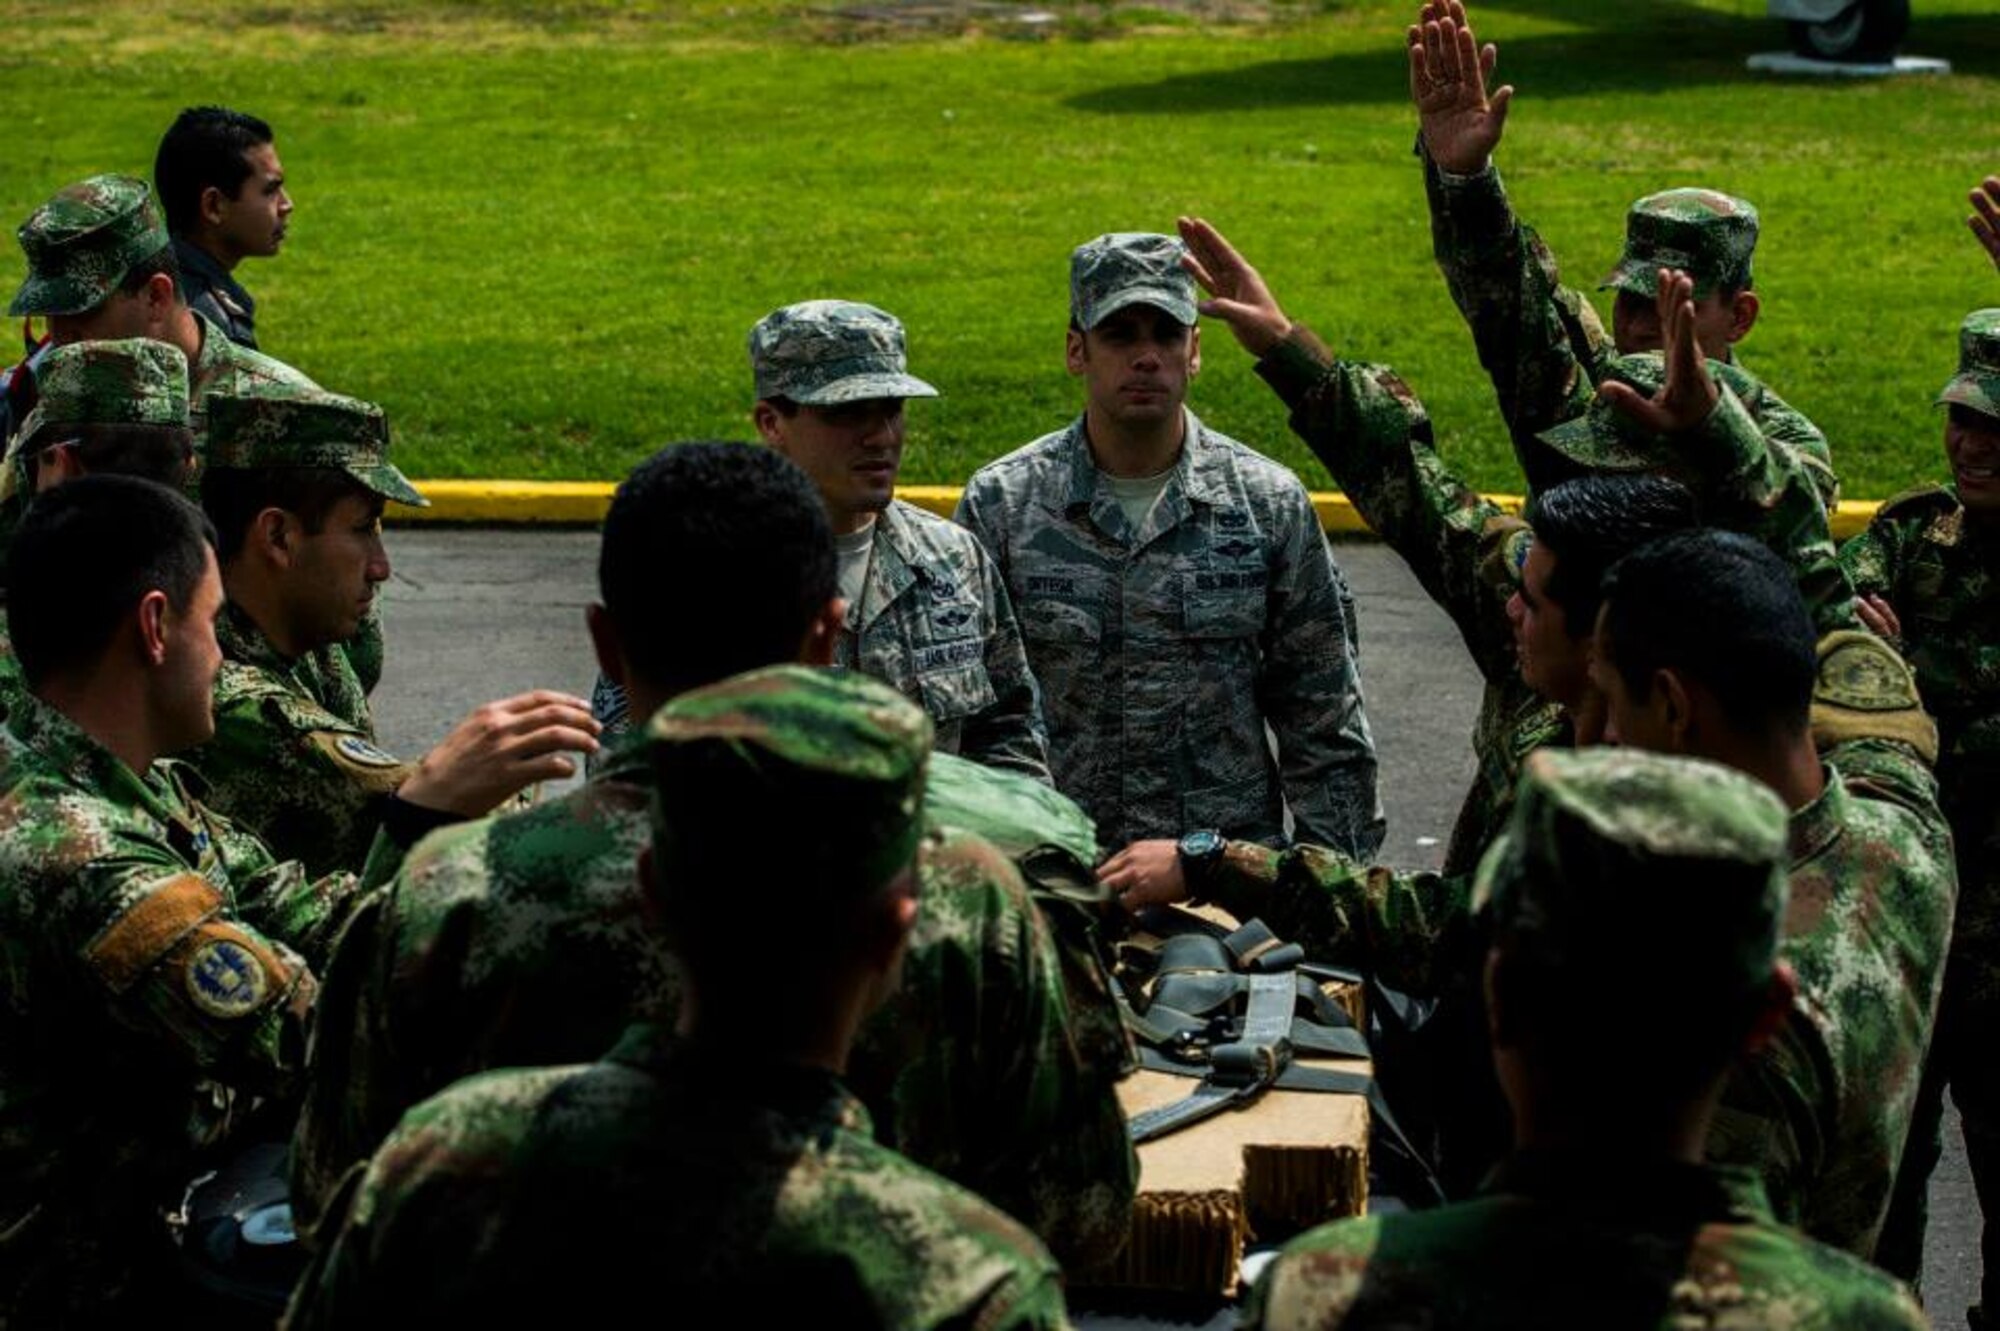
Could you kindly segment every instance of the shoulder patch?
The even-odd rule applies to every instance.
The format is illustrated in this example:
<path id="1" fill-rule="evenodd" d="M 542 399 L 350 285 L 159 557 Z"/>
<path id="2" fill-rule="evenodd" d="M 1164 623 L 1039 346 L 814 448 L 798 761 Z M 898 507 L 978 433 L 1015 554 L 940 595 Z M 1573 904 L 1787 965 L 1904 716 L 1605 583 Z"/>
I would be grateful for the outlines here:
<path id="1" fill-rule="evenodd" d="M 99 934 L 85 954 L 90 967 L 113 992 L 122 994 L 178 944 L 222 908 L 222 893 L 200 874 L 185 872 L 166 877 L 149 886 L 130 907 Z"/>
<path id="2" fill-rule="evenodd" d="M 357 736 L 341 736 L 334 743 L 335 750 L 342 756 L 359 765 L 371 767 L 391 767 L 400 765 L 396 758 Z"/>
<path id="3" fill-rule="evenodd" d="M 1885 643 L 1857 634 L 1851 640 L 1832 647 L 1820 662 L 1815 699 L 1863 712 L 1905 711 L 1915 703 L 1915 692 L 1908 668 Z"/>
<path id="4" fill-rule="evenodd" d="M 188 995 L 197 1007 L 209 1015 L 227 1020 L 257 1011 L 271 991 L 271 978 L 259 956 L 240 939 L 214 936 L 199 943 L 189 954 L 183 971 Z"/>

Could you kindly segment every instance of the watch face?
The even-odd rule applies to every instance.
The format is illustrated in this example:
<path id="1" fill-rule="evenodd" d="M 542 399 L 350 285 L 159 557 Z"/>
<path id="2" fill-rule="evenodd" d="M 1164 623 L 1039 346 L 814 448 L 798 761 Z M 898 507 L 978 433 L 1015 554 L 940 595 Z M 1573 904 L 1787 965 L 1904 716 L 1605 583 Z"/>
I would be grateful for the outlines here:
<path id="1" fill-rule="evenodd" d="M 1181 855 L 1194 859 L 1207 858 L 1220 853 L 1226 841 L 1219 832 L 1211 829 L 1191 832 L 1181 838 L 1178 848 Z"/>

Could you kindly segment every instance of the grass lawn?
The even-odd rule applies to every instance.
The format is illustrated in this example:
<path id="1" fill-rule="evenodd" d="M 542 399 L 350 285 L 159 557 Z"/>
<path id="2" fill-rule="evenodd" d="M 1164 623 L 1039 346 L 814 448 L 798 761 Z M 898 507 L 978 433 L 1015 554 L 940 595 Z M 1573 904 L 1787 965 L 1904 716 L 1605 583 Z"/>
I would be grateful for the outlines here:
<path id="1" fill-rule="evenodd" d="M 63 182 L 113 168 L 148 175 L 158 135 L 181 105 L 216 100 L 272 120 L 298 206 L 284 255 L 240 270 L 260 301 L 260 339 L 329 386 L 385 403 L 408 469 L 413 475 L 611 478 L 662 441 L 748 433 L 747 328 L 779 303 L 830 294 L 874 301 L 910 327 L 913 367 L 946 395 L 912 407 L 906 481 L 948 481 L 1067 419 L 1080 399 L 1060 367 L 1068 250 L 1107 229 L 1170 229 L 1177 212 L 1207 214 L 1263 268 L 1289 310 L 1350 356 L 1396 363 L 1430 404 L 1446 449 L 1482 487 L 1518 488 L 1487 385 L 1432 264 L 1400 48 L 1412 4 L 1366 0 L 1111 11 L 1062 2 L 1034 33 L 989 11 L 928 26 L 852 19 L 766 0 L 642 5 L 46 3 L 13 3 L 0 67 L 13 134 L 0 166 L 0 216 L 18 220 Z M 1751 197 L 1765 215 L 1757 272 L 1766 310 L 1743 358 L 1829 434 L 1851 497 L 1884 495 L 1940 472 L 1940 425 L 1928 402 L 1953 365 L 1955 324 L 1969 307 L 2000 304 L 2000 279 L 1963 229 L 1965 188 L 2000 162 L 2000 0 L 1919 0 L 1910 51 L 1951 57 L 1954 77 L 1834 86 L 1747 75 L 1744 56 L 1783 44 L 1760 0 L 1491 0 L 1476 15 L 1519 93 L 1501 158 L 1517 206 L 1585 282 L 1615 258 L 1624 205 L 1653 188 L 1701 182 Z M 1206 419 L 1326 482 L 1233 342 L 1214 328 L 1193 402 Z M 9 248 L 0 273 L 10 291 L 21 262 Z"/>

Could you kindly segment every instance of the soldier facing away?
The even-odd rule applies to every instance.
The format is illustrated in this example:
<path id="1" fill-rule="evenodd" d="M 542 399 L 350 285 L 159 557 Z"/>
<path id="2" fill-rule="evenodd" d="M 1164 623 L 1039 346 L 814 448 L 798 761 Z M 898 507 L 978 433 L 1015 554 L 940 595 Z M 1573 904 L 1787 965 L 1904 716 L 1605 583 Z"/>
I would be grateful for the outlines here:
<path id="1" fill-rule="evenodd" d="M 1066 368 L 1085 383 L 1086 409 L 1073 423 L 977 470 L 966 487 L 957 516 L 994 555 L 1020 612 L 1031 665 L 1043 689 L 1056 785 L 1092 814 L 1108 846 L 1199 831 L 1276 845 L 1285 842 L 1287 812 L 1295 836 L 1366 857 L 1384 835 L 1373 743 L 1364 714 L 1349 597 L 1303 485 L 1291 472 L 1204 425 L 1185 405 L 1189 382 L 1201 366 L 1193 284 L 1180 265 L 1181 242 L 1163 235 L 1118 232 L 1082 244 L 1073 254 Z"/>
<path id="2" fill-rule="evenodd" d="M 254 116 L 215 105 L 184 109 L 162 138 L 155 158 L 154 183 L 171 232 L 187 305 L 209 319 L 237 344 L 256 351 L 255 301 L 233 274 L 244 258 L 274 256 L 284 241 L 294 207 L 275 148 L 271 126 Z"/>
<path id="3" fill-rule="evenodd" d="M 409 1113 L 357 1183 L 344 1227 L 302 1284 L 288 1325 L 297 1328 L 496 1317 L 564 1325 L 652 1305 L 758 1325 L 1066 1327 L 1058 1268 L 1033 1236 L 988 1204 L 876 1143 L 867 1111 L 840 1080 L 862 1021 L 893 986 L 921 906 L 915 862 L 926 853 L 921 790 L 931 726 L 920 709 L 874 680 L 794 666 L 754 672 L 674 698 L 645 728 L 654 789 L 652 843 L 639 862 L 657 913 L 683 964 L 677 1031 L 637 1025 L 596 1065 L 493 1074 L 462 1083 Z M 757 965 L 744 964 L 742 895 L 758 901 Z"/>
<path id="4" fill-rule="evenodd" d="M 1262 1328 L 1516 1328 L 1574 1326 L 1842 1329 L 1923 1327 L 1926 1321 L 1906 1291 L 1861 1261 L 1776 1225 L 1754 1174 L 1702 1164 L 1706 1121 L 1728 1069 L 1788 1019 L 1794 980 L 1775 952 L 1786 909 L 1786 810 L 1757 780 L 1706 762 L 1612 749 L 1531 756 L 1507 830 L 1481 863 L 1476 891 L 1492 937 L 1484 968 L 1492 1057 L 1515 1114 L 1515 1148 L 1477 1198 L 1438 1210 L 1335 1222 L 1291 1242 L 1258 1281 L 1242 1324 Z"/>
<path id="5" fill-rule="evenodd" d="M 192 756 L 215 806 L 315 872 L 361 869 L 379 826 L 392 821 L 405 845 L 442 823 L 481 815 L 535 782 L 572 774 L 566 751 L 593 751 L 596 728 L 584 700 L 546 689 L 528 692 L 478 708 L 422 758 L 408 764 L 377 748 L 368 697 L 342 648 L 371 620 L 376 590 L 391 572 L 379 524 L 386 502 L 426 503 L 389 459 L 389 429 L 378 406 L 338 395 L 314 393 L 287 398 L 217 396 L 211 400 L 203 504 L 216 527 L 228 603 L 217 625 L 226 660 L 216 684 L 216 735 Z"/>
<path id="6" fill-rule="evenodd" d="M 1929 1178 L 1941 1154 L 1942 1098 L 1947 1083 L 1958 1108 L 1970 1166 L 1987 1219 L 1981 1243 L 1988 1284 L 1971 1320 L 1976 1328 L 1993 1320 L 1983 1309 L 2000 1309 L 2000 1227 L 1991 1218 L 2000 1204 L 2000 1074 L 1983 1042 L 2000 1020 L 2000 588 L 2000 309 L 1968 314 L 1960 329 L 1958 370 L 1936 399 L 1947 411 L 1943 440 L 1952 480 L 1907 492 L 1884 504 L 1869 527 L 1841 550 L 1870 626 L 1899 643 L 1915 671 L 1919 692 L 1938 723 L 1940 796 L 1951 822 L 1960 878 L 1960 894 L 1936 1032 L 1899 1185 L 1897 1204 L 1878 1256 L 1888 1270 L 1913 1282 L 1920 1273 Z"/>
<path id="7" fill-rule="evenodd" d="M 646 838 L 651 781 L 637 732 L 626 732 L 582 787 L 525 812 L 466 823 L 429 836 L 359 913 L 330 969 L 314 1046 L 311 1094 L 294 1143 L 294 1204 L 309 1237 L 345 1172 L 376 1148 L 403 1112 L 460 1077 L 499 1067 L 577 1062 L 601 1054 L 634 1019 L 669 1028 L 678 1019 L 679 967 L 633 876 L 633 860 Z M 1016 866 L 985 839 L 950 830 L 917 865 L 923 903 L 897 992 L 863 1025 L 847 1071 L 884 1144 L 992 1200 L 1035 1232 L 1070 1267 L 1111 1256 L 1127 1231 L 1137 1170 L 1113 1086 L 1133 1062 L 1102 965 L 1067 914 L 1031 895 Z M 833 542 L 824 505 L 806 474 L 773 451 L 748 445 L 696 443 L 665 448 L 622 482 L 605 523 L 599 570 L 602 604 L 589 608 L 589 627 L 602 666 L 644 717 L 678 694 L 760 665 L 830 662 L 840 619 Z M 931 767 L 970 804 L 997 792 L 1056 815 L 1025 829 L 1024 847 L 1045 845 L 1057 824 L 1082 821 L 1066 800 L 1030 778 L 935 754 Z M 723 884 L 744 928 L 761 927 L 771 903 Z M 775 816 L 742 847 L 748 865 L 790 833 Z M 756 948 L 744 963 L 784 992 L 784 971 Z M 927 785 L 926 814 L 940 812 Z"/>

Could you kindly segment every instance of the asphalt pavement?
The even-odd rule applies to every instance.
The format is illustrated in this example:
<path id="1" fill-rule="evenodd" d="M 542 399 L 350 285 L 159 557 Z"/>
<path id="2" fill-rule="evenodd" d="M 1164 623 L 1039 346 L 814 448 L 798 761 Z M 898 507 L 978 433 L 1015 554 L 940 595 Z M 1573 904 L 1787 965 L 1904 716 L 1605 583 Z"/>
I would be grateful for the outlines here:
<path id="1" fill-rule="evenodd" d="M 383 596 L 388 663 L 374 699 L 379 736 L 386 747 L 407 757 L 420 754 L 477 704 L 535 687 L 561 688 L 587 697 L 596 672 L 582 612 L 595 595 L 597 537 L 588 531 L 534 529 L 478 530 L 405 528 L 388 537 L 395 572 Z M 1335 551 L 1357 597 L 1364 688 L 1381 764 L 1381 791 L 1390 822 L 1382 860 L 1404 868 L 1437 867 L 1473 766 L 1468 737 L 1479 704 L 1480 681 L 1455 633 L 1393 553 L 1374 543 L 1340 543 Z M 1948 1154 L 1932 1182 L 1932 1218 L 1924 1279 L 1926 1302 L 1939 1328 L 1958 1328 L 1978 1283 L 1978 1213 L 1953 1113 L 1948 1123 Z"/>

